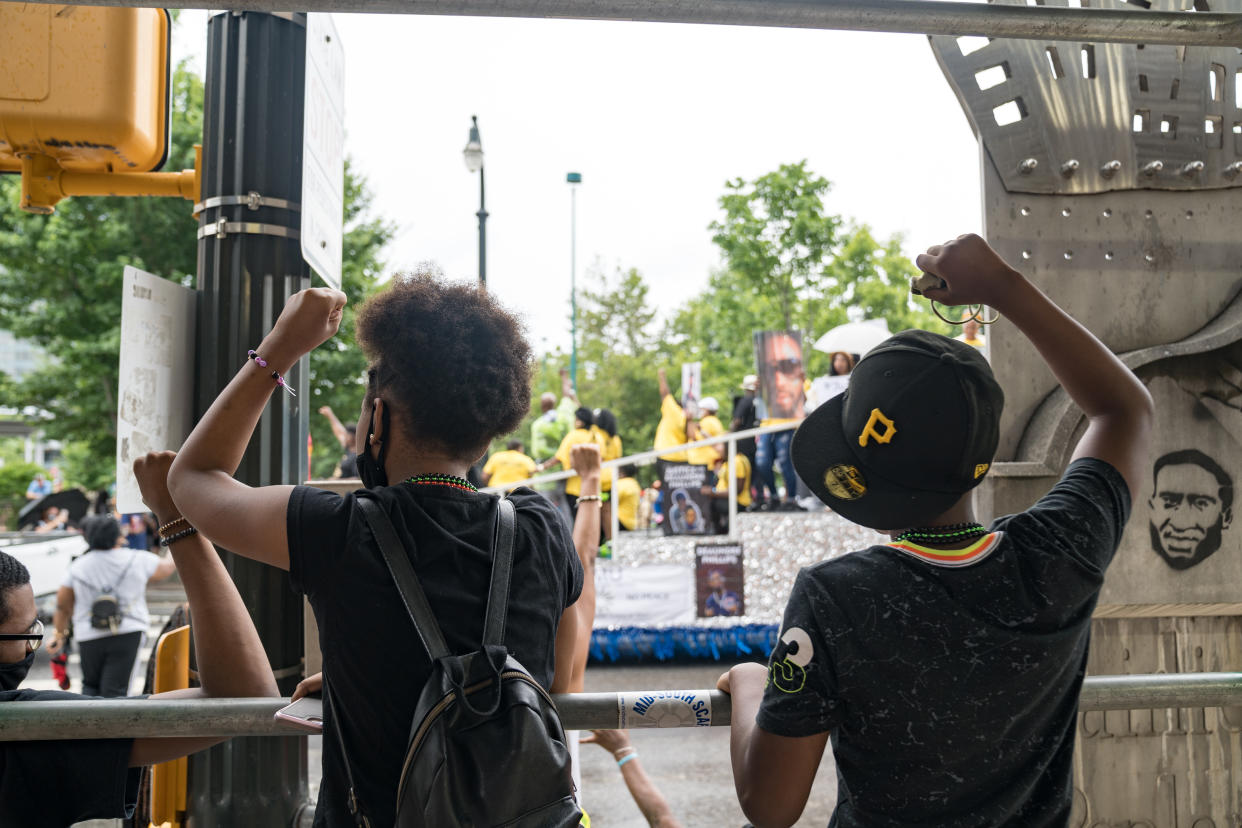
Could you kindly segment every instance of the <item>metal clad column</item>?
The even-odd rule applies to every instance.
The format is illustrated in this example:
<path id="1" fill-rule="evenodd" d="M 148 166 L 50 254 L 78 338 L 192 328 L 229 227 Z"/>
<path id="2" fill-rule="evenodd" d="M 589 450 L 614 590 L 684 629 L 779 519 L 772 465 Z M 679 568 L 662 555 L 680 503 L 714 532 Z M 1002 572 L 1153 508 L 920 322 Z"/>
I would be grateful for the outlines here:
<path id="1" fill-rule="evenodd" d="M 1132 501 L 1132 515 L 1107 573 L 1093 623 L 1087 674 L 1183 673 L 1242 668 L 1242 522 L 1233 521 L 1234 490 L 1242 474 L 1242 252 L 1237 218 L 1242 212 L 1242 51 L 1228 47 L 1105 44 L 1070 40 L 987 40 L 934 37 L 931 44 L 980 141 L 986 237 L 1004 257 L 1106 343 L 1145 382 L 1156 404 L 1156 424 L 1151 439 L 1151 471 Z M 1242 809 L 1242 709 L 1198 704 L 1175 709 L 1119 710 L 1080 709 L 1077 731 L 1072 825 L 1204 828 L 1236 824 Z M 1026 509 L 1056 483 L 1083 428 L 1083 418 L 1023 336 L 1004 319 L 988 330 L 989 357 L 1007 397 L 997 461 L 978 498 L 981 513 L 993 516 Z M 1191 6 L 1178 0 L 1153 0 L 1151 12 L 1119 0 L 1092 0 L 1092 8 L 1126 13 L 1141 27 L 1155 14 Z M 1237 14 L 1242 0 L 1194 0 L 1194 9 Z M 1181 507 L 1195 499 L 1194 513 Z"/>
<path id="2" fill-rule="evenodd" d="M 204 138 L 198 269 L 200 304 L 196 407 L 201 416 L 269 330 L 290 294 L 309 286 L 310 278 L 299 245 L 305 42 L 305 15 L 234 12 L 213 15 L 208 26 L 208 60 L 204 109 Z M 254 828 L 289 825 L 307 800 L 306 740 L 241 738 L 191 757 L 189 810 L 194 828 Z M 302 652 L 302 605 L 284 572 L 223 552 L 224 559 L 254 620 L 283 693 L 289 695 L 299 681 Z M 251 485 L 301 483 L 306 465 L 308 360 L 304 359 L 286 375 L 298 398 L 276 388 L 237 472 L 237 479 Z"/>

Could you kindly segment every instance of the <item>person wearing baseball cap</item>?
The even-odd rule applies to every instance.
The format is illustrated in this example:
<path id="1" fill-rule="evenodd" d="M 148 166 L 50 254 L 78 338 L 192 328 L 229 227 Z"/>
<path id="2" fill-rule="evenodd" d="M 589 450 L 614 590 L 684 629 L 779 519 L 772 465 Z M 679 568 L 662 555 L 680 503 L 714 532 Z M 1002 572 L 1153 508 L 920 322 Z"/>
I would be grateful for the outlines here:
<path id="1" fill-rule="evenodd" d="M 719 409 L 719 403 L 714 397 L 708 396 L 701 399 L 698 405 L 701 415 L 698 422 L 698 439 L 702 440 L 722 435 L 726 430 L 717 416 Z M 694 465 L 700 465 L 712 467 L 721 456 L 717 448 L 709 445 L 688 449 L 688 462 Z"/>
<path id="2" fill-rule="evenodd" d="M 990 305 L 1027 337 L 1086 418 L 1086 429 L 1061 480 L 1031 508 L 983 526 L 975 521 L 972 494 L 995 462 L 1004 397 L 985 359 L 973 346 L 924 331 L 902 331 L 871 351 L 858 363 L 846 392 L 817 408 L 798 428 L 791 449 L 798 476 L 839 515 L 889 535 L 893 541 L 810 566 L 797 577 L 769 665 L 741 664 L 721 677 L 719 687 L 733 695 L 731 747 L 735 784 L 744 812 L 757 825 L 791 825 L 800 817 L 825 746 L 831 736 L 839 777 L 839 797 L 831 825 L 978 825 L 1065 826 L 1070 816 L 1077 699 L 1086 666 L 1092 611 L 1143 477 L 1154 408 L 1146 388 L 1111 352 L 973 234 L 921 253 L 916 265 L 941 281 L 923 295 L 945 305 Z"/>

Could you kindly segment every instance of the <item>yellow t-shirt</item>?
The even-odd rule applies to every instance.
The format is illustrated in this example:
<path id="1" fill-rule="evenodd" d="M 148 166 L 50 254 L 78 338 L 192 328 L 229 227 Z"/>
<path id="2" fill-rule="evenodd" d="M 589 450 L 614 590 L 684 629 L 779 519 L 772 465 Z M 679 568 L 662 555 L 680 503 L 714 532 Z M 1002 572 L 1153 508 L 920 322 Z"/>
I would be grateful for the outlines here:
<path id="1" fill-rule="evenodd" d="M 642 491 L 637 481 L 630 476 L 617 481 L 617 485 L 615 499 L 619 523 L 627 529 L 632 531 L 638 524 L 638 507 Z"/>
<path id="2" fill-rule="evenodd" d="M 661 418 L 657 427 L 654 442 L 654 449 L 659 450 L 686 444 L 686 418 L 682 407 L 670 393 L 664 397 L 661 406 Z M 662 455 L 660 459 L 672 462 L 687 462 L 687 451 L 682 451 Z"/>
<path id="3" fill-rule="evenodd" d="M 505 450 L 493 454 L 488 460 L 483 469 L 483 473 L 490 476 L 488 480 L 488 486 L 502 486 L 532 477 L 536 470 L 536 463 L 532 458 L 520 452 L 513 450 Z"/>
<path id="4" fill-rule="evenodd" d="M 622 442 L 619 435 L 610 436 L 598 426 L 591 426 L 591 432 L 597 442 L 601 447 L 601 463 L 619 458 L 623 455 Z M 612 481 L 611 470 L 604 469 L 601 476 L 601 491 L 610 492 Z"/>
<path id="5" fill-rule="evenodd" d="M 706 415 L 699 420 L 699 439 L 705 439 L 719 436 L 725 432 L 724 426 L 715 415 Z M 689 463 L 697 465 L 712 465 L 720 455 L 717 450 L 709 445 L 688 450 Z"/>
<path id="6" fill-rule="evenodd" d="M 728 483 L 730 477 L 743 481 L 743 488 L 737 497 L 738 507 L 747 507 L 751 505 L 751 465 L 748 457 L 742 454 L 735 454 L 733 469 L 733 476 L 721 474 L 716 487 L 717 492 L 729 492 Z"/>
<path id="7" fill-rule="evenodd" d="M 584 443 L 599 443 L 595 436 L 590 430 L 575 428 L 568 433 L 562 441 L 555 456 L 564 470 L 572 470 L 571 455 L 572 446 Z M 576 496 L 581 492 L 581 478 L 575 474 L 566 480 L 566 494 Z M 604 447 L 601 446 L 601 454 Z"/>

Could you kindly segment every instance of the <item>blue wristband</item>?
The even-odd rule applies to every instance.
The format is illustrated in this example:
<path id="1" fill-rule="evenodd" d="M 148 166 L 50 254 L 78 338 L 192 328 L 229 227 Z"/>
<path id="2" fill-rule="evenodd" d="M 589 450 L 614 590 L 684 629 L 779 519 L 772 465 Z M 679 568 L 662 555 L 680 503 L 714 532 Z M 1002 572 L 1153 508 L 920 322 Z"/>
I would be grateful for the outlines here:
<path id="1" fill-rule="evenodd" d="M 617 765 L 619 768 L 628 762 L 638 757 L 638 753 L 634 752 L 617 761 Z"/>

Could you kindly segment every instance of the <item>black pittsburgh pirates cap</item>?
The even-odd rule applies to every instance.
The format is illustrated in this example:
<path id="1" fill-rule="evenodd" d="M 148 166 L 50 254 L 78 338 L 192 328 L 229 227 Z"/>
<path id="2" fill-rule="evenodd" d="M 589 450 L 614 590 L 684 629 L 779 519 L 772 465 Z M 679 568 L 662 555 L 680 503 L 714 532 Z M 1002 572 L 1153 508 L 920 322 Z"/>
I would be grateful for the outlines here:
<path id="1" fill-rule="evenodd" d="M 900 529 L 921 525 L 947 511 L 963 494 L 981 483 L 991 466 L 998 442 L 1003 395 L 984 356 L 974 347 L 930 332 L 912 329 L 893 336 L 867 353 L 852 373 L 847 391 L 816 408 L 796 430 L 790 450 L 797 474 L 823 502 L 850 521 L 875 529 Z"/>

